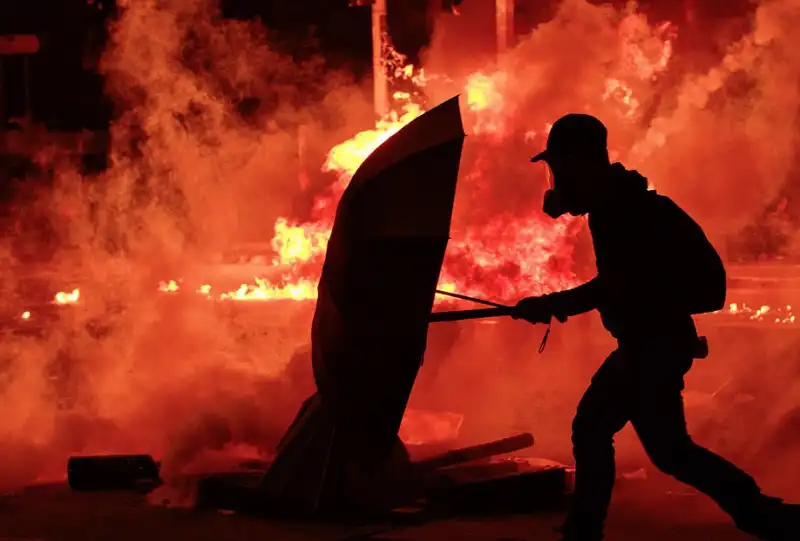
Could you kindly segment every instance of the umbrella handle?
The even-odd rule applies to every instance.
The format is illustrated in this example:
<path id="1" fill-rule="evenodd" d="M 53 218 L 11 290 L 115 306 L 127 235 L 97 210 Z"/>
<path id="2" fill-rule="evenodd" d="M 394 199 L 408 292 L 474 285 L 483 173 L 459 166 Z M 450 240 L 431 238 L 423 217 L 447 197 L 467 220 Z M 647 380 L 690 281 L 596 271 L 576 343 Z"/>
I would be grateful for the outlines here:
<path id="1" fill-rule="evenodd" d="M 437 312 L 432 313 L 429 321 L 430 323 L 439 322 L 448 322 L 463 321 L 495 317 L 510 316 L 512 311 L 510 308 L 489 308 L 485 309 L 464 310 Z M 544 350 L 551 331 L 552 325 L 548 323 L 548 327 L 537 351 L 541 354 Z"/>
<path id="2" fill-rule="evenodd" d="M 439 295 L 446 296 L 475 303 L 493 307 L 498 308 L 512 308 L 508 306 L 491 301 L 490 301 L 456 293 L 438 289 L 434 292 Z"/>
<path id="3" fill-rule="evenodd" d="M 486 309 L 460 310 L 453 311 L 435 312 L 431 314 L 429 322 L 444 322 L 461 321 L 496 317 L 511 316 L 511 308 L 488 308 Z"/>

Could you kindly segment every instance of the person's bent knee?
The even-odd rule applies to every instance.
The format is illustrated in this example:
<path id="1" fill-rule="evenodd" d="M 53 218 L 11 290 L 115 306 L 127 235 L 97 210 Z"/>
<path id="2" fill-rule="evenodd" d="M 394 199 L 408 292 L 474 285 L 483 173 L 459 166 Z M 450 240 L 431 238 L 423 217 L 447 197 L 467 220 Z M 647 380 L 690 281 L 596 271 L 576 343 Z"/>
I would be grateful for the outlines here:
<path id="1" fill-rule="evenodd" d="M 584 408 L 580 407 L 579 406 L 578 411 L 573 419 L 571 427 L 573 444 L 576 439 L 583 439 L 593 437 L 592 433 L 597 432 L 599 424 L 597 418 Z"/>

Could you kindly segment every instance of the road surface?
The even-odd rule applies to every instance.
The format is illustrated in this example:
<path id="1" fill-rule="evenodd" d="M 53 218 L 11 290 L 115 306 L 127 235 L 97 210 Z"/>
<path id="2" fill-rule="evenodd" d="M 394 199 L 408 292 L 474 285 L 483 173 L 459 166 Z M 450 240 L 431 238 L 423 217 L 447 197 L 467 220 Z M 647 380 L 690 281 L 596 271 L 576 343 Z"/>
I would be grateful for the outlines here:
<path id="1" fill-rule="evenodd" d="M 560 522 L 560 513 L 553 512 L 522 516 L 464 517 L 436 520 L 416 526 L 387 531 L 387 524 L 353 525 L 306 524 L 262 520 L 210 511 L 198 512 L 182 509 L 170 509 L 151 505 L 140 495 L 128 493 L 74 493 L 64 485 L 46 485 L 27 489 L 0 497 L 0 541 L 20 541 L 169 540 L 173 541 L 200 539 L 218 540 L 323 541 L 370 540 L 423 541 L 554 541 L 558 538 L 552 527 Z M 670 480 L 658 478 L 625 482 L 617 487 L 609 521 L 608 539 L 622 541 L 745 541 L 752 538 L 738 532 L 727 519 L 710 501 Z"/>

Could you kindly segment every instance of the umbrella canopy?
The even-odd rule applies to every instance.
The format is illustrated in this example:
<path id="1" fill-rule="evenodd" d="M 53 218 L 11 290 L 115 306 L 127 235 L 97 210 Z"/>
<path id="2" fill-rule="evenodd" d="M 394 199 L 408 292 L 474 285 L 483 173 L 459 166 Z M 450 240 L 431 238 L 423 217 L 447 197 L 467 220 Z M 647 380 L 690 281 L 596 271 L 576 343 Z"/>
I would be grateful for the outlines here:
<path id="1" fill-rule="evenodd" d="M 398 438 L 399 427 L 425 351 L 427 331 L 449 233 L 462 148 L 465 136 L 457 96 L 413 120 L 373 152 L 358 169 L 341 198 L 327 250 L 312 329 L 312 359 L 318 393 L 307 401 L 279 448 L 278 456 L 264 483 L 275 495 L 285 495 L 317 508 L 329 499 L 341 503 L 343 494 L 352 497 L 355 492 L 347 479 L 355 464 L 360 473 L 382 470 L 406 456 Z M 303 471 L 302 479 L 292 472 Z M 368 499 L 374 502 L 380 499 L 372 495 Z"/>
<path id="2" fill-rule="evenodd" d="M 410 392 L 424 353 L 429 320 L 449 234 L 464 134 L 457 97 L 431 110 L 406 126 L 370 155 L 356 173 L 341 200 L 331 236 L 319 286 L 319 298 L 312 327 L 312 355 L 319 392 L 343 423 L 357 431 L 368 430 L 373 440 L 380 440 L 387 446 L 396 436 Z"/>

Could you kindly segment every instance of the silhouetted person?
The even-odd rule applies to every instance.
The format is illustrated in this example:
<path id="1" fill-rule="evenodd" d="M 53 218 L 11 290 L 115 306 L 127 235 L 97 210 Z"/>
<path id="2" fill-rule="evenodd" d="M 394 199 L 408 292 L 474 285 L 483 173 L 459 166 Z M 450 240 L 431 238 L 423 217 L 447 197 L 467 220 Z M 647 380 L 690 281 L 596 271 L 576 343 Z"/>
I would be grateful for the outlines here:
<path id="1" fill-rule="evenodd" d="M 560 319 L 598 309 L 605 327 L 618 340 L 618 348 L 608 357 L 593 378 L 578 407 L 572 430 L 576 475 L 573 501 L 562 530 L 566 541 L 593 541 L 601 539 L 615 477 L 613 437 L 630 421 L 652 462 L 662 471 L 710 496 L 743 530 L 765 540 L 799 540 L 798 507 L 764 495 L 753 478 L 729 462 L 693 442 L 687 431 L 682 394 L 685 375 L 696 358 L 704 357 L 705 340 L 699 338 L 691 315 L 716 311 L 724 307 L 726 288 L 725 270 L 719 256 L 699 226 L 670 199 L 648 189 L 646 178 L 608 159 L 606 127 L 597 119 L 588 115 L 570 114 L 558 120 L 551 129 L 545 151 L 531 159 L 548 163 L 555 184 L 545 195 L 544 211 L 553 218 L 566 214 L 588 216 L 596 257 L 597 277 L 575 289 L 521 300 L 514 309 L 514 317 L 534 322 L 548 322 L 552 316 Z"/>

